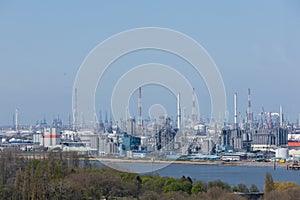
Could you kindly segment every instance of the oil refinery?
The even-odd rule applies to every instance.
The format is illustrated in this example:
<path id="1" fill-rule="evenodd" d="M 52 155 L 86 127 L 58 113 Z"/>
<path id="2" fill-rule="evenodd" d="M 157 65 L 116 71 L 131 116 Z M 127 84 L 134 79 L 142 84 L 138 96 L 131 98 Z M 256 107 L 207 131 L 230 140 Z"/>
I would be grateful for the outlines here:
<path id="1" fill-rule="evenodd" d="M 109 119 L 107 110 L 102 117 L 102 110 L 95 119 L 93 127 L 89 127 L 78 119 L 78 115 L 76 109 L 74 112 L 74 119 L 69 118 L 69 124 L 64 124 L 59 117 L 55 118 L 51 124 L 47 124 L 46 119 L 39 121 L 34 126 L 27 126 L 19 125 L 19 111 L 17 108 L 14 115 L 14 123 L 12 127 L 3 127 L 1 130 L 1 151 L 5 148 L 13 146 L 23 151 L 41 152 L 56 148 L 60 148 L 63 151 L 75 151 L 87 154 L 94 157 L 124 158 L 175 159 L 204 159 L 215 160 L 219 159 L 225 161 L 249 159 L 265 159 L 278 158 L 287 160 L 300 158 L 300 125 L 286 121 L 283 112 L 283 106 L 279 105 L 279 112 L 266 112 L 263 107 L 261 112 L 255 115 L 252 111 L 251 90 L 248 88 L 248 95 L 246 117 L 242 117 L 238 108 L 238 94 L 234 93 L 232 104 L 233 104 L 233 123 L 221 122 L 204 121 L 200 115 L 196 112 L 196 105 L 195 90 L 191 91 L 191 100 L 192 110 L 189 116 L 183 112 L 181 106 L 181 95 L 177 93 L 177 115 L 174 121 L 170 116 L 162 115 L 155 119 L 148 120 L 143 119 L 142 100 L 142 87 L 138 88 L 138 106 L 137 104 L 138 115 L 137 119 L 129 116 L 124 120 L 115 123 L 112 118 Z"/>

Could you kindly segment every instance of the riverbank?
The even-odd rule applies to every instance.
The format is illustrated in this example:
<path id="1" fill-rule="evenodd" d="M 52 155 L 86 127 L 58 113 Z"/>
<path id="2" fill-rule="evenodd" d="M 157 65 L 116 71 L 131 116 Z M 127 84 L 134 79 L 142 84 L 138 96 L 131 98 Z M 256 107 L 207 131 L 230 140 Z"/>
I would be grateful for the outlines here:
<path id="1" fill-rule="evenodd" d="M 96 161 L 110 163 L 147 163 L 151 164 L 152 162 L 155 164 L 162 164 L 166 165 L 171 164 L 178 164 L 199 165 L 208 165 L 229 166 L 252 166 L 257 167 L 255 166 L 264 167 L 270 167 L 274 168 L 274 162 L 256 162 L 252 160 L 238 161 L 233 161 L 211 160 L 201 160 L 197 159 L 193 160 L 173 160 L 159 159 L 155 159 L 147 158 L 135 158 L 137 159 L 129 158 L 119 158 L 97 157 L 89 157 L 90 162 L 91 161 Z M 43 159 L 48 156 L 44 153 L 23 153 L 19 155 L 24 158 L 39 159 Z M 275 164 L 275 168 L 285 168 L 287 167 L 287 163 L 282 163 L 276 162 Z M 83 156 L 82 158 L 78 158 L 81 159 L 85 159 Z"/>
<path id="2" fill-rule="evenodd" d="M 179 164 L 200 165 L 211 165 L 232 166 L 243 166 L 252 167 L 250 166 L 257 167 L 255 166 L 264 167 L 271 167 L 275 168 L 279 167 L 282 168 L 286 168 L 287 163 L 278 163 L 276 162 L 274 166 L 274 162 L 256 162 L 248 160 L 246 161 L 228 161 L 230 162 L 225 161 L 221 161 L 191 160 L 153 160 L 153 161 L 149 159 L 133 159 L 113 158 L 98 158 L 92 157 L 94 158 L 90 158 L 90 160 L 95 161 L 113 163 L 152 163 L 152 162 L 156 164 Z"/>

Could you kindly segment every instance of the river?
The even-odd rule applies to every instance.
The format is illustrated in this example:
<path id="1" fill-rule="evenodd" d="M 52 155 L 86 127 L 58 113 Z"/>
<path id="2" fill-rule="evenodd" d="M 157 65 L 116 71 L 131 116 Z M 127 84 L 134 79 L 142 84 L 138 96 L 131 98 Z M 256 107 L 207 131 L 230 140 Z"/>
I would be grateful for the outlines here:
<path id="1" fill-rule="evenodd" d="M 133 172 L 137 172 L 142 170 L 151 171 L 147 174 L 158 174 L 164 176 L 179 178 L 183 176 L 193 178 L 191 179 L 199 180 L 207 182 L 219 179 L 227 183 L 232 186 L 242 183 L 250 187 L 251 184 L 255 184 L 262 192 L 263 190 L 264 181 L 266 172 L 270 173 L 275 181 L 285 182 L 286 181 L 291 181 L 295 182 L 300 185 L 300 171 L 286 170 L 286 168 L 281 168 L 277 167 L 274 171 L 273 167 L 259 166 L 242 166 L 230 165 L 226 166 L 222 165 L 208 165 L 186 164 L 172 164 L 168 165 L 156 163 L 152 165 L 148 163 L 128 163 L 124 162 L 120 163 L 118 162 L 113 164 Z M 151 173 L 152 169 L 158 169 Z"/>
<path id="2" fill-rule="evenodd" d="M 300 171 L 294 171 L 290 170 L 288 171 L 284 168 L 278 168 L 275 170 L 271 167 L 245 166 L 234 166 L 202 165 L 192 165 L 188 164 L 184 165 L 178 164 L 172 164 L 167 167 L 157 171 L 161 176 L 169 176 L 179 178 L 184 175 L 198 180 L 207 181 L 205 182 L 219 179 L 226 182 L 232 186 L 242 183 L 249 187 L 251 184 L 255 184 L 262 192 L 263 190 L 264 181 L 266 172 L 268 172 L 273 176 L 274 181 L 278 181 L 282 182 L 287 181 L 293 181 L 300 185 Z"/>

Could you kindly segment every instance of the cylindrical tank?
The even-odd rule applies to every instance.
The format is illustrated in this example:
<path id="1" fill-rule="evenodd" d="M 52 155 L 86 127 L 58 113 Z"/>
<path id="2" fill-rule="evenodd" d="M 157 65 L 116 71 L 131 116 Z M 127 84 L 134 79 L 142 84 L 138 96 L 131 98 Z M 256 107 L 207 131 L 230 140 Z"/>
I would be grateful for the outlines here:
<path id="1" fill-rule="evenodd" d="M 252 141 L 252 132 L 249 132 L 248 135 L 248 140 L 251 141 Z"/>
<path id="2" fill-rule="evenodd" d="M 243 134 L 243 141 L 248 141 L 248 135 L 245 131 Z"/>
<path id="3" fill-rule="evenodd" d="M 276 157 L 278 157 L 284 159 L 288 158 L 289 156 L 288 149 L 286 148 L 279 148 L 277 149 L 276 150 Z"/>

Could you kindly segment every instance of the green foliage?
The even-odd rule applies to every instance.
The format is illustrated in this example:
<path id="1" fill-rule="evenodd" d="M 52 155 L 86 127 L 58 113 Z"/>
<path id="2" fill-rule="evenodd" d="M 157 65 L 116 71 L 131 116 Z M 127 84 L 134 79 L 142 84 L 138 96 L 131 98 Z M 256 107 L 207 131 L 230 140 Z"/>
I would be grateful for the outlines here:
<path id="1" fill-rule="evenodd" d="M 34 159 L 30 160 L 22 159 L 15 150 L 0 153 L 0 166 L 1 172 L 0 180 L 2 184 L 0 186 L 0 199 L 30 199 L 34 200 L 41 199 L 70 199 L 74 200 L 89 199 L 148 199 L 152 200 L 177 199 L 216 199 L 220 200 L 224 199 L 234 199 L 239 200 L 244 198 L 238 195 L 232 193 L 232 191 L 247 192 L 248 188 L 243 184 L 239 184 L 231 189 L 228 184 L 218 180 L 208 182 L 194 181 L 189 177 L 175 178 L 145 175 L 140 175 L 133 173 L 127 173 L 121 172 L 108 168 L 98 168 L 90 166 L 86 158 L 82 159 L 84 165 L 79 165 L 80 157 L 73 152 L 65 154 L 59 150 L 53 151 L 45 155 L 45 159 L 41 160 Z M 298 185 L 292 182 L 280 183 L 274 181 L 270 175 L 266 175 L 266 185 L 273 185 L 273 189 L 266 195 L 266 199 L 277 199 L 280 195 L 286 199 L 297 199 L 300 195 L 300 190 Z M 254 184 L 249 189 L 250 193 L 259 191 Z"/>
<path id="2" fill-rule="evenodd" d="M 250 189 L 249 187 L 249 192 L 255 193 L 260 191 L 259 190 L 258 188 L 255 184 L 251 184 Z"/>
<path id="3" fill-rule="evenodd" d="M 149 176 L 144 176 L 140 179 L 142 179 L 142 191 L 146 191 L 150 190 L 155 192 L 157 193 L 161 193 L 163 189 L 166 180 L 165 176 L 164 178 L 162 178 L 158 176 L 153 177 Z"/>
<path id="4" fill-rule="evenodd" d="M 213 181 L 209 181 L 207 185 L 209 190 L 211 188 L 217 187 L 221 188 L 221 189 L 226 191 L 230 191 L 231 189 L 230 185 L 220 180 L 217 180 Z"/>
<path id="5" fill-rule="evenodd" d="M 124 173 L 118 172 L 118 173 L 122 180 L 127 181 L 132 181 L 136 179 L 137 174 L 133 173 Z"/>
<path id="6" fill-rule="evenodd" d="M 206 184 L 199 181 L 198 181 L 194 183 L 192 187 L 191 192 L 192 194 L 196 194 L 201 193 L 206 191 L 206 186 L 207 188 Z"/>
<path id="7" fill-rule="evenodd" d="M 185 192 L 186 193 L 191 194 L 191 190 L 193 186 L 191 182 L 187 180 L 181 183 L 181 191 Z"/>
<path id="8" fill-rule="evenodd" d="M 168 192 L 177 191 L 181 191 L 190 194 L 191 192 L 192 187 L 192 183 L 187 179 L 185 178 L 178 179 L 174 178 L 168 178 L 165 183 L 163 187 L 163 192 L 167 193 Z"/>
<path id="9" fill-rule="evenodd" d="M 163 191 L 163 192 L 168 193 L 166 192 L 176 191 L 180 191 L 182 190 L 181 183 L 180 183 L 177 181 L 172 181 L 168 182 L 165 186 L 164 184 Z"/>

